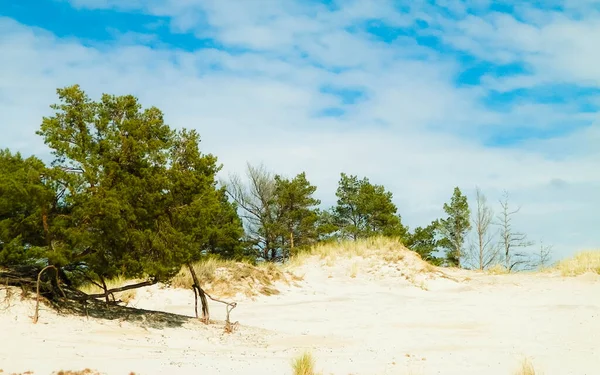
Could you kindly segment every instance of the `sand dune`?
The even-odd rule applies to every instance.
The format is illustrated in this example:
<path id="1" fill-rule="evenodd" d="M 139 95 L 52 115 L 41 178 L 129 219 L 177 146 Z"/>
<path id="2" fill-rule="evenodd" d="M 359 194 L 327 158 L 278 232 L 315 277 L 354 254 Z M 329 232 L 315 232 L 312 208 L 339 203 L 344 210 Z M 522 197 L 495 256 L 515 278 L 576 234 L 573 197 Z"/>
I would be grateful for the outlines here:
<path id="1" fill-rule="evenodd" d="M 528 275 L 492 275 L 460 270 L 444 270 L 444 274 L 420 271 L 416 261 L 409 270 L 406 261 L 401 266 L 354 258 L 341 260 L 330 266 L 315 256 L 294 270 L 304 277 L 297 285 L 278 283 L 279 295 L 252 297 L 237 296 L 238 306 L 232 313 L 232 320 L 239 321 L 239 328 L 232 334 L 223 333 L 224 306 L 211 302 L 212 316 L 217 321 L 207 326 L 193 319 L 162 323 L 109 320 L 59 315 L 45 306 L 40 313 L 40 322 L 34 326 L 30 320 L 35 304 L 15 296 L 5 302 L 6 289 L 0 292 L 0 352 L 0 367 L 5 373 L 31 371 L 37 374 L 48 374 L 60 369 L 93 369 L 110 374 L 291 374 L 290 359 L 308 349 L 316 358 L 318 370 L 325 374 L 418 374 L 503 375 L 512 374 L 525 355 L 546 375 L 597 375 L 600 370 L 600 283 L 598 274 L 567 278 L 551 273 Z M 183 289 L 172 289 L 157 285 L 138 292 L 130 306 L 193 316 L 193 293 Z"/>

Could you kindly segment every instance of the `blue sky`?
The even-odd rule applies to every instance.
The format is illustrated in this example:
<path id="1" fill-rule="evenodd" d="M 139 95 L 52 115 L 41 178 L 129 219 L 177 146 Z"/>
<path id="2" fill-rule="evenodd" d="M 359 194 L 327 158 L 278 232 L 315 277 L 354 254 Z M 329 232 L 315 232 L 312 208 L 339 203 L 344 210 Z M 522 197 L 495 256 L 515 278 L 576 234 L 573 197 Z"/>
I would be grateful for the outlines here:
<path id="1" fill-rule="evenodd" d="M 104 49 L 123 43 L 144 45 L 154 49 L 181 50 L 191 52 L 206 49 L 219 49 L 234 54 L 253 50 L 239 43 L 227 43 L 212 34 L 210 17 L 201 6 L 210 2 L 197 1 L 198 24 L 189 28 L 174 30 L 172 17 L 148 8 L 140 7 L 136 1 L 123 1 L 121 7 L 115 6 L 120 2 L 100 1 L 23 0 L 2 5 L 2 14 L 24 25 L 45 29 L 60 38 L 78 40 L 84 45 Z M 452 60 L 459 65 L 448 78 L 457 88 L 482 87 L 482 80 L 535 75 L 534 68 L 524 60 L 499 61 L 491 57 L 475 55 L 446 40 L 443 25 L 430 17 L 432 9 L 449 22 L 460 22 L 474 16 L 483 17 L 496 14 L 502 14 L 517 17 L 519 13 L 510 2 L 502 2 L 485 7 L 474 3 L 461 12 L 450 6 L 435 6 L 431 1 L 418 10 L 408 2 L 390 2 L 390 7 L 399 13 L 416 13 L 413 19 L 399 23 L 375 17 L 361 17 L 346 23 L 342 29 L 350 33 L 363 35 L 375 43 L 382 43 L 394 51 L 414 51 L 415 61 L 430 61 L 434 59 Z M 597 99 L 600 89 L 592 85 L 563 82 L 550 82 L 532 87 L 498 90 L 490 88 L 480 97 L 479 104 L 484 108 L 508 115 L 516 106 L 539 103 L 569 107 L 565 110 L 579 113 L 596 112 L 600 103 Z M 477 128 L 469 135 L 490 146 L 509 147 L 530 139 L 544 139 L 558 135 L 566 135 L 593 125 L 593 116 L 581 120 L 577 118 L 563 118 L 559 121 L 540 117 L 534 124 L 527 116 L 512 118 L 509 131 L 502 127 L 491 127 L 485 131 Z M 325 87 L 323 92 L 340 97 L 343 105 L 352 104 L 357 100 L 368 95 L 368 91 L 360 88 Z M 310 15 L 323 9 L 343 11 L 346 1 L 323 1 L 321 5 L 315 1 L 305 1 L 309 5 L 301 14 Z M 328 107 L 317 111 L 315 115 L 330 116 L 342 116 L 348 112 L 341 107 Z M 298 51 L 289 54 L 287 58 L 311 60 L 310 55 Z M 329 64 L 321 67 L 333 72 L 346 68 L 343 64 Z M 540 11 L 551 11 L 562 8 L 555 6 L 532 8 Z M 442 121 L 432 126 L 445 127 Z M 215 65 L 213 70 L 220 70 L 221 66 Z M 313 60 L 315 67 L 320 65 Z"/>
<path id="2" fill-rule="evenodd" d="M 250 0 L 238 3 L 214 0 L 24 0 L 0 2 L 0 56 L 0 106 L 2 134 L 0 146 L 47 156 L 47 150 L 34 133 L 55 97 L 55 88 L 78 83 L 93 97 L 103 92 L 137 95 L 144 105 L 161 107 L 172 127 L 196 127 L 202 136 L 205 149 L 218 155 L 226 173 L 243 171 L 246 162 L 264 163 L 275 172 L 291 175 L 304 171 L 319 188 L 320 199 L 331 204 L 340 171 L 366 176 L 390 189 L 403 216 L 410 226 L 424 225 L 439 216 L 455 185 L 471 196 L 476 185 L 495 203 L 505 189 L 522 209 L 518 224 L 534 239 L 554 244 L 559 257 L 586 247 L 600 247 L 593 202 L 600 204 L 598 107 L 600 103 L 600 54 L 596 43 L 600 30 L 599 5 L 592 0 L 560 0 L 541 2 L 523 2 L 476 0 L 413 1 L 295 0 Z"/>

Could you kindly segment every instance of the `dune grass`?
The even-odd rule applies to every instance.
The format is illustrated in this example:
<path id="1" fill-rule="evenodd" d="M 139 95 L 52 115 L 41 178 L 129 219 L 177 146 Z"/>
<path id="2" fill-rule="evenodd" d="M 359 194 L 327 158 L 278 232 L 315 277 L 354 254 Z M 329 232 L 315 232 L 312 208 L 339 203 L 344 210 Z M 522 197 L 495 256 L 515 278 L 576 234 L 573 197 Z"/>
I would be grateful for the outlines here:
<path id="1" fill-rule="evenodd" d="M 300 355 L 292 360 L 293 375 L 318 375 L 315 370 L 315 360 L 310 352 L 305 352 Z"/>
<path id="2" fill-rule="evenodd" d="M 542 375 L 542 373 L 536 370 L 532 363 L 528 358 L 524 358 L 521 363 L 519 368 L 514 372 L 514 375 Z"/>
<path id="3" fill-rule="evenodd" d="M 303 249 L 295 253 L 290 259 L 288 265 L 294 267 L 304 264 L 307 258 L 316 256 L 323 260 L 328 264 L 334 264 L 336 260 L 342 258 L 349 259 L 359 257 L 367 258 L 376 256 L 387 262 L 394 263 L 403 260 L 408 253 L 418 254 L 412 252 L 405 247 L 400 240 L 392 238 L 382 237 L 378 236 L 364 239 L 359 239 L 355 241 L 347 240 L 339 242 L 335 241 L 320 243 L 312 247 Z"/>
<path id="4" fill-rule="evenodd" d="M 207 257 L 206 259 L 196 263 L 193 266 L 198 277 L 204 288 L 210 293 L 223 297 L 231 297 L 239 293 L 249 296 L 259 295 L 257 294 L 269 295 L 278 294 L 279 292 L 273 285 L 278 281 L 288 282 L 288 277 L 294 278 L 293 274 L 287 275 L 281 268 L 274 264 L 266 262 L 255 265 L 249 262 L 239 262 L 220 259 L 216 257 Z M 193 283 L 191 275 L 187 267 L 183 267 L 179 273 L 175 276 L 171 282 L 171 286 L 178 288 L 191 288 Z"/>
<path id="5" fill-rule="evenodd" d="M 492 275 L 503 275 L 508 274 L 510 273 L 506 267 L 504 265 L 500 264 L 496 264 L 484 270 L 486 273 Z"/>
<path id="6" fill-rule="evenodd" d="M 565 259 L 557 263 L 555 267 L 563 276 L 575 276 L 590 272 L 600 274 L 600 250 L 595 250 L 591 251 L 583 251 L 576 254 L 573 257 Z"/>

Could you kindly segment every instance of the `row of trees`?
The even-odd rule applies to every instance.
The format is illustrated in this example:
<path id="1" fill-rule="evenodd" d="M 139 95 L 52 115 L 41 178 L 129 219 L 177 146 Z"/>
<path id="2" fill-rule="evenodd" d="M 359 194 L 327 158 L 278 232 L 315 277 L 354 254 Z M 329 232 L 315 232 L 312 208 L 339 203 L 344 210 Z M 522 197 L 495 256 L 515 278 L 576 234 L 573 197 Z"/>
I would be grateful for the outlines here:
<path id="1" fill-rule="evenodd" d="M 520 209 L 511 210 L 506 192 L 500 202 L 501 212 L 496 217 L 488 204 L 486 198 L 479 188 L 476 189 L 476 210 L 472 214 L 467 197 L 456 186 L 449 202 L 442 205 L 446 217 L 435 220 L 425 227 L 417 227 L 412 231 L 403 224 L 392 196 L 383 186 L 372 184 L 368 179 L 342 173 L 336 193 L 337 204 L 326 211 L 318 208 L 320 201 L 313 196 L 317 188 L 310 184 L 304 172 L 290 180 L 271 173 L 262 165 L 258 167 L 247 165 L 246 183 L 236 174 L 223 184 L 232 198 L 239 205 L 245 224 L 246 241 L 250 256 L 269 261 L 285 260 L 294 249 L 311 246 L 318 242 L 336 240 L 354 240 L 375 236 L 397 237 L 409 248 L 420 254 L 422 258 L 434 264 L 478 269 L 483 270 L 499 264 L 509 271 L 527 269 L 546 265 L 550 259 L 550 247 L 541 245 L 538 253 L 529 251 L 534 243 L 528 240 L 525 234 L 514 229 L 513 217 Z"/>
<path id="2" fill-rule="evenodd" d="M 467 199 L 457 187 L 444 209 L 446 216 L 411 231 L 402 222 L 391 193 L 368 179 L 342 173 L 336 193 L 337 203 L 329 209 L 319 208 L 321 202 L 315 198 L 316 187 L 309 182 L 304 172 L 290 178 L 270 173 L 264 166 L 248 166 L 246 178 L 235 175 L 225 181 L 217 181 L 217 174 L 221 168 L 215 156 L 200 152 L 200 136 L 193 130 L 174 130 L 164 123 L 161 111 L 156 108 L 143 109 L 135 97 L 106 95 L 94 102 L 76 85 L 57 90 L 60 103 L 51 106 L 55 114 L 44 118 L 38 133 L 52 150 L 54 160 L 48 166 L 35 156 L 25 158 L 8 150 L 0 151 L 0 265 L 55 265 L 66 283 L 73 284 L 90 280 L 104 285 L 104 280 L 119 274 L 132 278 L 147 277 L 153 282 L 170 279 L 182 266 L 188 265 L 209 253 L 228 258 L 285 262 L 293 252 L 322 241 L 355 240 L 377 235 L 397 238 L 428 261 L 439 265 L 488 267 L 502 261 L 511 271 L 525 264 L 520 248 L 529 244 L 522 234 L 512 231 L 511 216 L 517 211 L 510 211 L 505 201 L 499 241 L 492 241 L 490 230 L 492 213 L 478 190 L 476 215 L 473 221 Z M 478 244 L 466 250 L 468 235 L 474 225 Z"/>
<path id="3" fill-rule="evenodd" d="M 306 248 L 318 242 L 345 239 L 355 240 L 377 235 L 403 238 L 407 238 L 407 228 L 403 226 L 390 192 L 385 191 L 384 186 L 371 184 L 368 179 L 342 173 L 336 195 L 338 199 L 336 206 L 328 210 L 318 208 L 321 202 L 313 196 L 317 188 L 308 181 L 304 172 L 290 179 L 270 173 L 263 165 L 256 167 L 248 164 L 246 182 L 236 174 L 223 183 L 232 199 L 241 208 L 241 215 L 245 223 L 246 243 L 249 247 L 251 255 L 269 261 L 285 260 L 294 249 Z"/>

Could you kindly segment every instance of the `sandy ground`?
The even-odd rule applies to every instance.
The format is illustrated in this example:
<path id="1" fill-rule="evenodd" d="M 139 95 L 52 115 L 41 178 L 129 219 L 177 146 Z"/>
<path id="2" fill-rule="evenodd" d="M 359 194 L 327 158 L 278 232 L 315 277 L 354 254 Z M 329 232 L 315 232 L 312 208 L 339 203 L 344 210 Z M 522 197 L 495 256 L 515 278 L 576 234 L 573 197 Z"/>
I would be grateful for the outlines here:
<path id="1" fill-rule="evenodd" d="M 591 274 L 573 278 L 564 278 L 551 274 L 494 276 L 464 271 L 447 271 L 455 279 L 440 278 L 408 281 L 399 275 L 401 271 L 378 266 L 371 274 L 359 269 L 355 278 L 348 274 L 348 264 L 325 267 L 315 262 L 303 266 L 304 280 L 297 286 L 279 286 L 280 295 L 238 299 L 239 305 L 232 313 L 232 320 L 241 322 L 234 334 L 224 334 L 221 321 L 207 326 L 193 320 L 176 327 L 155 326 L 120 320 L 111 321 L 59 315 L 44 307 L 40 313 L 40 323 L 32 325 L 33 304 L 14 297 L 9 307 L 0 292 L 0 367 L 5 373 L 31 371 L 37 374 L 49 374 L 56 370 L 92 368 L 107 374 L 242 374 L 291 374 L 290 360 L 307 348 L 317 359 L 317 369 L 324 374 L 417 374 L 512 375 L 524 356 L 530 357 L 535 366 L 547 375 L 598 375 L 600 369 L 600 278 Z M 132 306 L 193 316 L 193 293 L 156 286 L 139 292 Z M 224 306 L 211 302 L 213 319 L 224 319 Z"/>

